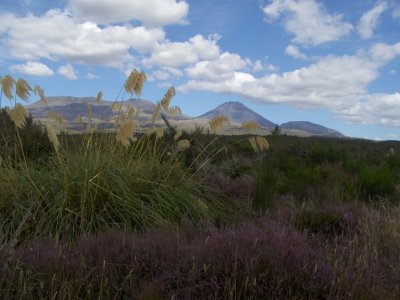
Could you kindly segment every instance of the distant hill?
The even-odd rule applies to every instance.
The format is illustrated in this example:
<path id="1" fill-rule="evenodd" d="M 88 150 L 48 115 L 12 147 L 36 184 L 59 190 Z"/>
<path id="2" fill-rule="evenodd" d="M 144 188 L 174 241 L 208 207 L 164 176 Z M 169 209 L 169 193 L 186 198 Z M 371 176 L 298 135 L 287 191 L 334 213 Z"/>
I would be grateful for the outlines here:
<path id="1" fill-rule="evenodd" d="M 111 110 L 112 101 L 103 101 L 100 103 L 96 103 L 96 98 L 90 97 L 74 97 L 59 96 L 55 97 L 46 97 L 47 104 L 40 103 L 39 101 L 27 106 L 27 108 L 35 119 L 42 119 L 46 118 L 48 110 L 60 114 L 68 121 L 74 121 L 78 115 L 82 116 L 86 116 L 87 104 L 89 104 L 94 118 L 105 120 L 116 114 Z M 155 105 L 149 100 L 135 99 L 131 99 L 123 101 L 123 108 L 132 107 L 140 109 L 141 114 L 151 115 L 153 113 Z"/>
<path id="2" fill-rule="evenodd" d="M 280 128 L 284 130 L 298 130 L 310 133 L 311 135 L 322 136 L 343 137 L 345 136 L 341 133 L 337 131 L 311 122 L 305 121 L 292 121 L 290 122 L 284 123 L 280 125 Z"/>
<path id="3" fill-rule="evenodd" d="M 268 129 L 272 129 L 277 125 L 255 112 L 250 109 L 241 103 L 239 102 L 226 102 L 221 105 L 210 111 L 196 118 L 199 119 L 211 119 L 217 116 L 222 115 L 227 116 L 231 122 L 236 123 L 240 123 L 244 122 L 253 121 L 258 122 L 260 126 L 264 127 Z"/>
<path id="4" fill-rule="evenodd" d="M 34 119 L 42 121 L 46 118 L 49 111 L 61 114 L 67 122 L 69 129 L 74 130 L 79 125 L 76 120 L 77 116 L 85 117 L 87 112 L 87 104 L 89 104 L 92 114 L 92 120 L 96 120 L 98 124 L 102 124 L 103 128 L 113 127 L 110 122 L 110 118 L 115 117 L 117 113 L 112 111 L 111 106 L 114 101 L 103 100 L 101 103 L 97 103 L 95 97 L 79 97 L 58 96 L 54 97 L 47 97 L 47 104 L 43 104 L 38 101 L 27 106 Z M 270 121 L 239 102 L 226 102 L 210 111 L 198 117 L 193 118 L 183 115 L 179 115 L 172 117 L 168 117 L 172 124 L 186 130 L 192 130 L 198 126 L 207 128 L 208 121 L 213 118 L 220 115 L 226 115 L 230 120 L 233 126 L 229 126 L 220 134 L 241 134 L 245 133 L 241 127 L 240 123 L 244 122 L 253 121 L 258 122 L 262 128 L 256 134 L 267 134 L 275 128 L 276 124 Z M 301 136 L 320 136 L 345 137 L 339 132 L 314 123 L 303 121 L 293 121 L 281 125 L 282 134 Z M 148 100 L 132 98 L 122 102 L 123 109 L 130 107 L 141 109 L 138 117 L 139 123 L 145 127 L 149 125 L 148 121 L 150 117 L 154 112 L 155 104 Z M 159 119 L 157 124 L 163 124 L 163 120 Z"/>

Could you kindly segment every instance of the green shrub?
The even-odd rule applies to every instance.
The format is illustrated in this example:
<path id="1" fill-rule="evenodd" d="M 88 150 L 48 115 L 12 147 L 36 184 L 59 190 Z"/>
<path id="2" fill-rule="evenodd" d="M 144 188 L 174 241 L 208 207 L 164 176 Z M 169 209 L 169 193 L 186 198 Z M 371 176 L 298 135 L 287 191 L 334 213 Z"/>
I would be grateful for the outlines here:
<path id="1" fill-rule="evenodd" d="M 310 208 L 299 211 L 295 216 L 294 221 L 294 225 L 300 230 L 308 229 L 310 232 L 314 233 L 335 234 L 341 232 L 344 228 L 345 220 L 344 215 L 339 212 L 330 210 L 326 210 L 314 208 Z"/>
<path id="2" fill-rule="evenodd" d="M 366 166 L 359 172 L 357 182 L 360 191 L 362 195 L 368 199 L 376 199 L 377 197 L 381 197 L 390 196 L 394 194 L 395 190 L 395 178 L 393 174 L 389 168 L 383 166 L 381 167 L 376 167 Z"/>
<path id="3" fill-rule="evenodd" d="M 22 128 L 16 128 L 15 124 L 11 120 L 5 109 L 0 110 L 0 157 L 4 160 L 10 159 L 13 161 L 23 156 L 29 160 L 37 160 L 50 153 L 52 148 L 46 133 L 40 125 L 33 122 L 32 116 L 26 119 L 26 125 Z"/>

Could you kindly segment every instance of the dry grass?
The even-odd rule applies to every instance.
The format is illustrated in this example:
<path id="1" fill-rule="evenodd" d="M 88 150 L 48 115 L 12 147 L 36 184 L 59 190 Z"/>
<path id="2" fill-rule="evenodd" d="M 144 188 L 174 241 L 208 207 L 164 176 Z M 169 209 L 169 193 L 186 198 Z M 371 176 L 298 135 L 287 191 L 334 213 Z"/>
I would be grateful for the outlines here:
<path id="1" fill-rule="evenodd" d="M 96 103 L 98 103 L 98 104 L 102 103 L 102 99 L 103 95 L 101 91 L 99 91 L 96 98 Z"/>
<path id="2" fill-rule="evenodd" d="M 229 118 L 223 115 L 222 115 L 215 117 L 210 120 L 209 123 L 210 128 L 214 133 L 218 131 L 222 126 L 227 125 L 230 123 Z"/>
<path id="3" fill-rule="evenodd" d="M 47 131 L 48 137 L 53 146 L 57 153 L 58 153 L 60 147 L 60 143 L 55 130 L 53 126 L 52 126 L 50 122 L 46 122 L 45 124 Z"/>
<path id="4" fill-rule="evenodd" d="M 26 121 L 27 119 L 30 115 L 27 109 L 22 105 L 18 103 L 19 104 L 16 104 L 14 108 L 10 109 L 6 109 L 7 112 L 11 120 L 13 121 L 17 128 L 22 128 L 26 125 Z"/>
<path id="5" fill-rule="evenodd" d="M 170 87 L 162 99 L 160 103 L 163 109 L 167 111 L 169 107 L 170 103 L 172 99 L 176 94 L 175 88 L 174 87 Z"/>
<path id="6" fill-rule="evenodd" d="M 40 102 L 43 104 L 47 104 L 47 103 L 44 91 L 40 86 L 36 85 L 34 88 L 34 91 L 35 95 L 39 95 L 40 99 Z"/>
<path id="7" fill-rule="evenodd" d="M 139 96 L 141 95 L 143 86 L 147 79 L 147 78 L 144 72 L 134 69 L 129 76 L 125 83 L 124 87 L 126 92 L 130 93 L 131 95 L 135 94 Z"/>
<path id="8" fill-rule="evenodd" d="M 3 77 L 1 82 L 2 84 L 2 93 L 11 101 L 14 97 L 13 93 L 13 89 L 16 83 L 12 76 L 8 75 L 7 75 Z"/>
<path id="9" fill-rule="evenodd" d="M 132 141 L 136 126 L 136 124 L 133 120 L 129 120 L 123 122 L 116 131 L 116 141 L 121 143 L 121 144 L 125 146 L 129 146 L 131 141 Z"/>
<path id="10" fill-rule="evenodd" d="M 245 130 L 249 132 L 260 129 L 260 125 L 256 122 L 244 122 L 243 121 L 242 126 Z"/>
<path id="11" fill-rule="evenodd" d="M 183 151 L 189 148 L 190 146 L 190 141 L 188 139 L 184 139 L 179 141 L 178 140 L 177 147 L 178 151 Z"/>
<path id="12" fill-rule="evenodd" d="M 16 93 L 18 97 L 25 101 L 28 101 L 30 94 L 33 90 L 32 88 L 27 81 L 21 78 L 17 80 L 16 87 Z"/>

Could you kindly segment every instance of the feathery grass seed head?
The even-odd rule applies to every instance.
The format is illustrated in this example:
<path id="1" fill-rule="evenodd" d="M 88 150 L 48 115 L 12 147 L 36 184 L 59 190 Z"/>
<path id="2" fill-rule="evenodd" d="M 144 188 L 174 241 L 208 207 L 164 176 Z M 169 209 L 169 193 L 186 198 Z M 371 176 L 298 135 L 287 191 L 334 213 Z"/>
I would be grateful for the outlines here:
<path id="1" fill-rule="evenodd" d="M 167 111 L 168 115 L 173 116 L 181 115 L 182 114 L 181 110 L 179 106 L 174 106 L 172 107 L 168 107 Z"/>
<path id="2" fill-rule="evenodd" d="M 76 119 L 75 118 L 75 122 L 78 122 L 82 127 L 83 123 L 83 119 L 81 115 L 78 115 Z"/>
<path id="3" fill-rule="evenodd" d="M 46 105 L 47 103 L 45 96 L 44 91 L 39 85 L 37 85 L 34 87 L 34 91 L 35 95 L 39 95 L 40 99 L 40 101 L 41 103 Z"/>
<path id="4" fill-rule="evenodd" d="M 10 100 L 14 99 L 13 98 L 13 94 L 12 91 L 16 83 L 12 76 L 8 75 L 6 75 L 2 80 L 2 91 L 5 96 Z"/>
<path id="5" fill-rule="evenodd" d="M 147 78 L 144 72 L 142 71 L 139 72 L 138 70 L 134 69 L 129 76 L 125 83 L 124 87 L 126 92 L 130 93 L 131 95 L 135 94 L 139 96 L 141 95 L 143 86 L 145 81 L 147 80 Z"/>
<path id="6" fill-rule="evenodd" d="M 227 125 L 230 123 L 228 117 L 224 116 L 225 115 L 222 115 L 215 117 L 210 120 L 209 123 L 210 129 L 215 132 L 216 131 L 220 128 L 225 125 Z"/>
<path id="7" fill-rule="evenodd" d="M 91 119 L 92 117 L 92 111 L 89 103 L 86 103 L 86 114 L 87 118 Z"/>
<path id="8" fill-rule="evenodd" d="M 183 151 L 189 148 L 190 146 L 190 141 L 187 139 L 182 139 L 184 140 L 180 140 L 177 144 L 177 150 L 179 151 Z"/>
<path id="9" fill-rule="evenodd" d="M 255 153 L 257 153 L 268 150 L 269 146 L 269 144 L 266 138 L 261 136 L 256 136 L 258 137 L 251 137 L 250 136 L 249 141 Z"/>
<path id="10" fill-rule="evenodd" d="M 164 130 L 165 132 L 164 128 L 159 128 L 155 130 L 156 135 L 156 139 L 161 139 L 164 135 Z"/>
<path id="11" fill-rule="evenodd" d="M 22 100 L 27 101 L 30 95 L 30 92 L 34 90 L 32 88 L 27 81 L 21 78 L 17 80 L 16 87 L 16 93 Z"/>
<path id="12" fill-rule="evenodd" d="M 129 146 L 131 140 L 133 140 L 133 136 L 136 126 L 135 122 L 133 120 L 129 120 L 124 122 L 123 122 L 116 131 L 116 140 L 121 143 L 125 146 Z"/>
<path id="13" fill-rule="evenodd" d="M 149 127 L 148 129 L 147 127 L 146 133 L 145 131 L 146 136 L 150 136 L 151 135 L 155 132 L 155 128 L 153 127 Z"/>
<path id="14" fill-rule="evenodd" d="M 22 105 L 18 103 L 17 103 L 14 108 L 6 110 L 10 118 L 18 128 L 23 128 L 26 124 L 26 119 L 29 118 L 30 114 L 26 108 Z"/>
<path id="15" fill-rule="evenodd" d="M 242 126 L 246 131 L 252 131 L 256 130 L 260 128 L 260 125 L 256 122 L 244 122 L 243 121 Z"/>
<path id="16" fill-rule="evenodd" d="M 160 103 L 163 108 L 163 109 L 168 111 L 169 106 L 172 99 L 176 94 L 176 91 L 174 87 L 170 87 L 164 96 Z"/>
<path id="17" fill-rule="evenodd" d="M 102 103 L 102 99 L 103 95 L 101 91 L 99 91 L 96 98 L 96 103 L 98 103 L 98 104 Z"/>
<path id="18" fill-rule="evenodd" d="M 56 151 L 57 152 L 58 152 L 60 145 L 56 132 L 54 128 L 50 123 L 51 122 L 45 122 L 47 134 L 49 139 L 53 146 Z"/>
<path id="19" fill-rule="evenodd" d="M 161 104 L 159 103 L 158 102 L 154 108 L 154 111 L 150 119 L 152 124 L 154 124 L 155 120 L 160 116 L 161 110 Z"/>

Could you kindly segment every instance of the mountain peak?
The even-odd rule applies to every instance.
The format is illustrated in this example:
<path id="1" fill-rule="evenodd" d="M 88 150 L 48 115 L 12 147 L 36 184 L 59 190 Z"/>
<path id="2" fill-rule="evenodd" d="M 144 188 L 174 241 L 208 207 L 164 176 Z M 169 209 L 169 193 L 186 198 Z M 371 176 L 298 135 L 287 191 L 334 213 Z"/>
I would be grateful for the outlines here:
<path id="1" fill-rule="evenodd" d="M 242 103 L 237 101 L 229 101 L 225 102 L 214 109 L 196 118 L 205 118 L 210 119 L 220 115 L 224 115 L 228 117 L 231 122 L 235 123 L 239 123 L 251 121 L 259 122 L 260 126 L 265 127 L 270 129 L 275 127 L 275 124 L 250 109 Z"/>

